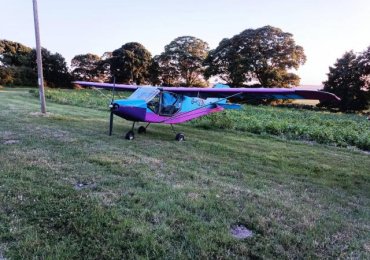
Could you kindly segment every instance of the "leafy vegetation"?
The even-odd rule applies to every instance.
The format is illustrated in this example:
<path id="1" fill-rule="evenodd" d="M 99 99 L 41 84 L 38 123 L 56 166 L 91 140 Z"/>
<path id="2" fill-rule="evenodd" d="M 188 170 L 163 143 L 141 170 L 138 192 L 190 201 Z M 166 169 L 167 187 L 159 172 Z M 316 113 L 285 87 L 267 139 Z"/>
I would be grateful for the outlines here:
<path id="1" fill-rule="evenodd" d="M 265 106 L 255 106 L 245 105 L 242 111 L 227 111 L 210 115 L 191 122 L 190 124 L 207 129 L 226 129 L 265 135 L 274 135 L 288 139 L 309 141 L 340 146 L 354 146 L 366 150 L 370 150 L 370 121 L 364 116 L 353 114 L 332 113 Z M 54 90 L 48 89 L 45 96 L 50 100 L 63 104 L 69 104 L 84 107 L 88 107 L 103 110 L 107 109 L 111 96 L 111 92 L 107 91 L 100 92 L 89 90 L 80 90 L 76 91 L 62 90 Z M 119 93 L 123 97 L 128 94 Z M 32 92 L 37 96 L 39 92 Z"/>
<path id="2" fill-rule="evenodd" d="M 94 109 L 48 102 L 48 116 L 40 116 L 38 100 L 24 90 L 5 89 L 0 92 L 0 254 L 11 259 L 53 258 L 57 259 L 166 258 L 350 258 L 366 259 L 370 257 L 369 245 L 370 194 L 369 155 L 362 152 L 317 144 L 312 145 L 237 131 L 208 131 L 188 125 L 180 126 L 188 138 L 184 143 L 173 142 L 173 134 L 166 126 L 152 125 L 146 135 L 141 135 L 131 142 L 124 140 L 121 136 L 131 125 L 123 120 L 116 124 L 113 137 L 107 135 L 107 112 Z M 230 227 L 236 224 L 252 229 L 253 237 L 243 240 L 234 239 L 230 234 Z"/>
<path id="3" fill-rule="evenodd" d="M 333 67 L 329 67 L 328 80 L 324 82 L 324 90 L 335 94 L 342 99 L 339 103 L 333 104 L 329 102 L 323 102 L 319 105 L 330 107 L 339 107 L 340 110 L 345 111 L 357 111 L 369 108 L 370 102 L 370 46 L 367 50 L 359 54 L 355 54 L 353 51 L 347 52 L 335 63 Z"/>
<path id="4" fill-rule="evenodd" d="M 254 29 L 247 29 L 229 39 L 223 39 L 215 50 L 211 50 L 206 60 L 207 67 L 206 74 L 207 77 L 216 75 L 232 85 L 236 86 L 240 86 L 252 81 L 257 83 L 265 87 L 288 87 L 292 85 L 299 85 L 300 78 L 296 74 L 289 72 L 289 69 L 298 69 L 299 66 L 305 63 L 306 59 L 303 48 L 295 43 L 292 34 L 285 32 L 278 28 L 270 26 L 263 26 L 265 27 Z"/>
<path id="5" fill-rule="evenodd" d="M 99 56 L 94 54 L 89 53 L 87 54 L 76 55 L 71 61 L 71 70 L 72 68 L 71 74 L 73 78 L 73 79 L 83 81 L 97 81 L 101 79 L 101 78 L 98 72 L 98 66 L 101 61 L 102 63 L 102 60 Z"/>
<path id="6" fill-rule="evenodd" d="M 112 91 L 106 90 L 97 90 L 97 91 L 89 89 L 68 90 L 64 89 L 45 89 L 45 98 L 51 101 L 61 104 L 67 104 L 76 106 L 81 107 L 93 108 L 106 111 L 109 105 L 112 98 Z M 115 98 L 123 97 L 122 98 L 129 96 L 127 93 L 119 92 L 120 93 L 115 92 Z M 38 89 L 33 89 L 29 91 L 36 97 L 40 96 L 39 95 Z"/>
<path id="7" fill-rule="evenodd" d="M 203 63 L 209 52 L 209 45 L 202 40 L 191 36 L 184 36 L 174 39 L 172 42 L 165 46 L 165 51 L 159 55 L 155 56 L 154 59 L 157 65 L 158 74 L 158 78 L 161 84 L 169 86 L 190 86 L 203 87 L 208 85 L 204 78 L 205 67 Z"/>
<path id="8" fill-rule="evenodd" d="M 115 77 L 117 82 L 129 84 L 136 84 L 140 85 L 147 84 L 150 78 L 149 71 L 152 64 L 152 56 L 150 52 L 141 44 L 136 42 L 130 42 L 123 45 L 117 49 L 112 52 L 112 57 L 107 60 L 110 66 L 110 71 L 111 75 Z"/>
<path id="9" fill-rule="evenodd" d="M 37 77 L 36 51 L 19 43 L 0 39 L 0 84 L 14 86 L 34 86 L 37 82 Z M 67 65 L 63 56 L 58 53 L 52 53 L 48 50 L 42 47 L 42 59 L 45 84 L 51 87 L 71 87 L 71 77 L 68 71 Z"/>
<path id="10" fill-rule="evenodd" d="M 361 149 L 370 150 L 370 121 L 364 116 L 353 114 L 336 114 L 325 112 L 320 112 L 263 106 L 244 106 L 243 111 L 226 111 L 222 113 L 214 114 L 199 119 L 193 122 L 193 124 L 206 128 L 234 129 L 240 131 L 258 134 L 267 134 L 279 136 L 284 138 L 309 141 L 340 146 L 355 146 Z"/>

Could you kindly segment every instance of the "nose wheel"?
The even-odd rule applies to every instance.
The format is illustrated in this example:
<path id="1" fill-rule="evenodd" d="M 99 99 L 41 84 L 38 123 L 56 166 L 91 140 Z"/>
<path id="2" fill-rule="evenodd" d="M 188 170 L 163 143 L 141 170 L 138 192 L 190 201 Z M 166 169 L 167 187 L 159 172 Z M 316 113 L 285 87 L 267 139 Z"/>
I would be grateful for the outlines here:
<path id="1" fill-rule="evenodd" d="M 130 131 L 126 133 L 125 138 L 125 139 L 129 140 L 133 140 L 135 137 L 135 135 L 133 131 L 131 129 Z"/>
<path id="2" fill-rule="evenodd" d="M 180 142 L 185 140 L 185 137 L 183 133 L 177 133 L 175 139 L 175 140 Z"/>
<path id="3" fill-rule="evenodd" d="M 134 131 L 135 123 L 137 122 L 133 122 L 133 124 L 131 130 L 126 133 L 125 138 L 125 139 L 129 140 L 133 140 L 135 137 Z"/>
<path id="4" fill-rule="evenodd" d="M 132 127 L 130 131 L 126 133 L 125 138 L 125 139 L 129 140 L 133 140 L 135 137 L 134 129 L 135 125 L 135 123 L 134 121 Z M 138 134 L 145 134 L 146 132 L 147 127 L 151 124 L 150 123 L 145 126 L 140 126 L 137 130 Z"/>

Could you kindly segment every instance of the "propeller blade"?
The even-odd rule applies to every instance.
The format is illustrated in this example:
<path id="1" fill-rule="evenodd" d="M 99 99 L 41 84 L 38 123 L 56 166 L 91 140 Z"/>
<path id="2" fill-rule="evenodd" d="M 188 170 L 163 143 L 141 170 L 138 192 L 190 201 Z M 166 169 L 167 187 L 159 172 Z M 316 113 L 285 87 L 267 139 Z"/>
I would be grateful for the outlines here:
<path id="1" fill-rule="evenodd" d="M 109 131 L 109 136 L 113 135 L 112 134 L 113 126 L 113 117 L 114 115 L 112 110 L 111 109 L 110 116 Z"/>

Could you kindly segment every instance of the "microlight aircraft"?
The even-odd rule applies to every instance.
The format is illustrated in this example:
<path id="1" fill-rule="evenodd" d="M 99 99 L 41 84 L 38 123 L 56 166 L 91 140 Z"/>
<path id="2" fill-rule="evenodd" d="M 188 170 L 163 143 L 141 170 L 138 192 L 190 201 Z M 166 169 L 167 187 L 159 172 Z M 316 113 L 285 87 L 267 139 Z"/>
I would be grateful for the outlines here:
<path id="1" fill-rule="evenodd" d="M 263 99 L 309 99 L 331 101 L 335 102 L 340 100 L 336 95 L 327 92 L 319 91 L 282 88 L 231 88 L 227 85 L 217 84 L 212 88 L 172 87 L 141 86 L 116 84 L 78 81 L 73 82 L 73 83 L 83 86 L 106 89 L 110 89 L 113 91 L 124 91 L 133 92 L 127 99 L 114 99 L 113 97 L 109 106 L 110 112 L 109 135 L 112 135 L 114 114 L 115 115 L 133 122 L 131 130 L 126 133 L 125 138 L 131 140 L 135 138 L 134 129 L 136 122 L 147 122 L 146 126 L 141 126 L 136 130 L 140 134 L 145 133 L 148 126 L 153 123 L 169 124 L 176 135 L 175 140 L 180 141 L 185 140 L 185 134 L 175 132 L 173 125 L 188 121 L 213 113 L 222 111 L 226 109 L 241 109 L 240 103 L 248 102 L 248 100 Z"/>

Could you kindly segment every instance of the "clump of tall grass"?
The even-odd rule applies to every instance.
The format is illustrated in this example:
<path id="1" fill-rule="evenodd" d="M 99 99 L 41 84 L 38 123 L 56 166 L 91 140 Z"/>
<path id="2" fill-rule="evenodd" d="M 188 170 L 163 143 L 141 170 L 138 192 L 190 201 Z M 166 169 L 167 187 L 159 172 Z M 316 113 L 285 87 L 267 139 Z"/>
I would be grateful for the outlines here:
<path id="1" fill-rule="evenodd" d="M 193 122 L 194 126 L 210 129 L 228 129 L 259 134 L 266 134 L 280 136 L 290 139 L 295 139 L 311 141 L 326 144 L 331 144 L 344 147 L 349 146 L 355 146 L 361 149 L 370 150 L 370 121 L 364 116 L 349 114 L 333 113 L 293 109 L 263 106 L 255 106 L 245 105 L 242 111 L 226 111 L 201 118 Z"/>

